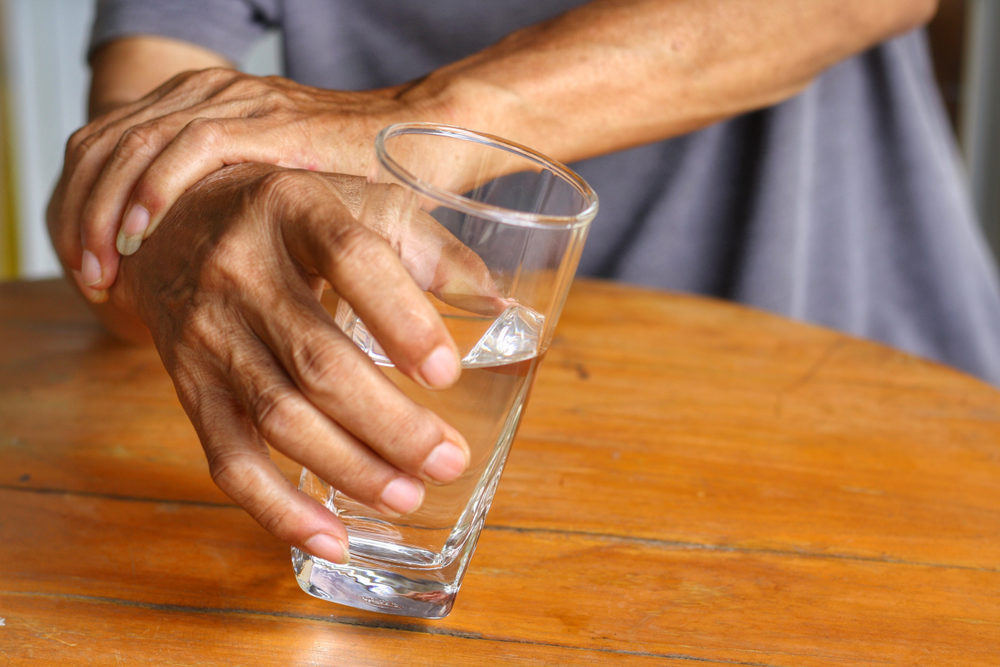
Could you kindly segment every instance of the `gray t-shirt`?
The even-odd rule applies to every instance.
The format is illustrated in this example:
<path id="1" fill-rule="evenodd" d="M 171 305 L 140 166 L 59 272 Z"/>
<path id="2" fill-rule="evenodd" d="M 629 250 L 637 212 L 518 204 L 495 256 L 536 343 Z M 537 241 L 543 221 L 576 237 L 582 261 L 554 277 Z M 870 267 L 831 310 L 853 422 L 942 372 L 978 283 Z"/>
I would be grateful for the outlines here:
<path id="1" fill-rule="evenodd" d="M 923 32 L 917 31 L 887 42 L 827 70 L 802 93 L 769 109 L 741 115 L 687 135 L 573 165 L 597 190 L 602 204 L 581 262 L 580 273 L 721 297 L 877 340 L 926 357 L 938 359 L 1000 384 L 1000 294 L 995 267 L 974 219 L 955 145 L 934 82 Z M 286 73 L 293 79 L 324 88 L 359 89 L 401 83 L 489 45 L 519 27 L 540 21 L 583 3 L 579 0 L 436 0 L 432 3 L 382 0 L 100 0 L 91 47 L 127 34 L 159 34 L 198 43 L 239 63 L 255 40 L 270 28 L 282 30 Z"/>

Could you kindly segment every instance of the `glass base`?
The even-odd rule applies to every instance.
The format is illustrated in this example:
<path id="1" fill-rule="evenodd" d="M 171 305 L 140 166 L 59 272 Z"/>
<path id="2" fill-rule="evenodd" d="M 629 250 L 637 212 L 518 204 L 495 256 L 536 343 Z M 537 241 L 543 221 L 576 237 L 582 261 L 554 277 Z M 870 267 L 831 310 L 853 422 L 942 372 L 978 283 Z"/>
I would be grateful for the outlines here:
<path id="1" fill-rule="evenodd" d="M 360 563 L 340 565 L 319 558 L 293 547 L 292 560 L 296 578 L 303 591 L 317 598 L 356 608 L 383 613 L 431 619 L 443 618 L 450 612 L 460 585 L 447 583 L 430 578 L 414 578 L 374 565 L 367 567 Z"/>

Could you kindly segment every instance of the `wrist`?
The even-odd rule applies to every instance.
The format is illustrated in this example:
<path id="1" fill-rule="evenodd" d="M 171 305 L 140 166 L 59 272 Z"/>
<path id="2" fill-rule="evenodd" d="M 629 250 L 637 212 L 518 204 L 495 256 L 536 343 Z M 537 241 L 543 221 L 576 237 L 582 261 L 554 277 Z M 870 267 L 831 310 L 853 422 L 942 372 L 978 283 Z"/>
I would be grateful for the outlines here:
<path id="1" fill-rule="evenodd" d="M 501 83 L 477 76 L 464 68 L 451 67 L 436 71 L 400 90 L 396 99 L 404 106 L 403 120 L 442 123 L 496 135 L 537 148 L 537 119 L 533 119 L 526 100 Z"/>

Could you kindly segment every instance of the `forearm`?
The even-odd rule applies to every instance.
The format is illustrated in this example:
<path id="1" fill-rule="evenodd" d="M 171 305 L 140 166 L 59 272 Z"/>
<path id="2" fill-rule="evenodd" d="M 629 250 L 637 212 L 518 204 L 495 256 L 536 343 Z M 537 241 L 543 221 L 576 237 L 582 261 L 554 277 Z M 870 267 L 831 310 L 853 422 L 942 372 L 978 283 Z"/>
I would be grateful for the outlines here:
<path id="1" fill-rule="evenodd" d="M 81 130 L 70 141 L 64 173 L 50 209 L 49 222 L 54 244 L 66 267 L 91 302 L 114 283 L 120 254 L 133 254 L 184 190 L 227 163 L 264 162 L 286 167 L 352 174 L 369 173 L 375 132 L 391 122 L 426 120 L 453 123 L 515 139 L 564 161 L 574 161 L 674 136 L 746 111 L 767 106 L 795 94 L 825 68 L 880 41 L 925 22 L 937 6 L 933 0 L 596 0 L 551 20 L 519 30 L 494 45 L 398 88 L 358 92 L 316 89 L 278 78 L 258 79 L 211 67 L 229 65 L 220 55 L 185 42 L 147 36 L 113 41 L 94 54 L 91 111 L 95 114 L 119 107 Z M 113 331 L 130 338 L 142 328 L 111 308 L 104 318 Z M 182 71 L 190 71 L 137 102 L 153 88 Z"/>
<path id="2" fill-rule="evenodd" d="M 486 50 L 434 72 L 407 91 L 408 97 L 434 99 L 454 122 L 503 134 L 568 162 L 681 134 L 730 116 L 776 103 L 799 92 L 819 73 L 840 60 L 929 20 L 936 7 L 935 0 L 677 0 L 597 0 L 545 23 L 522 29 Z"/>

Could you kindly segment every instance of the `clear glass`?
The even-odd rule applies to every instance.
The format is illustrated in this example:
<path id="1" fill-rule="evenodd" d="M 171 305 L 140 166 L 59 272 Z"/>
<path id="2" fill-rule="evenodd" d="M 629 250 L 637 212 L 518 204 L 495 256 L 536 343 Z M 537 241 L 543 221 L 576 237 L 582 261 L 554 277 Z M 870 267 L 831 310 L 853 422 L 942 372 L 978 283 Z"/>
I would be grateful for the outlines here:
<path id="1" fill-rule="evenodd" d="M 469 469 L 451 485 L 428 485 L 421 509 L 401 518 L 387 517 L 339 492 L 304 468 L 299 487 L 334 512 L 349 529 L 350 563 L 337 565 L 293 548 L 293 567 L 301 588 L 314 596 L 358 608 L 416 617 L 441 618 L 450 612 L 490 506 L 537 369 L 552 336 L 597 207 L 597 197 L 590 187 L 571 170 L 529 149 L 497 138 L 449 126 L 413 123 L 386 127 L 376 138 L 377 173 L 373 177 L 360 218 L 392 243 L 416 280 L 423 285 L 459 347 L 463 368 L 460 380 L 448 390 L 427 390 L 398 372 L 352 309 L 342 300 L 335 315 L 338 324 L 409 397 L 434 411 L 465 435 L 472 454 Z"/>

